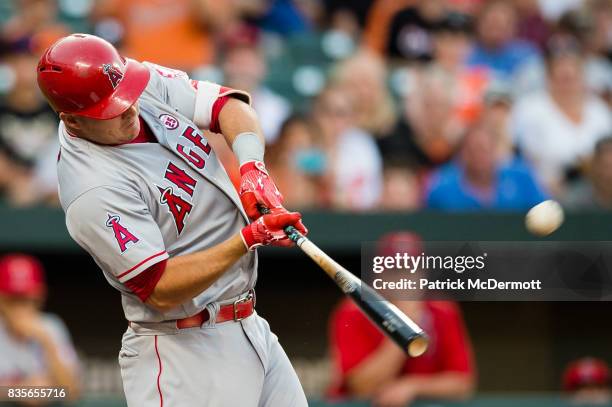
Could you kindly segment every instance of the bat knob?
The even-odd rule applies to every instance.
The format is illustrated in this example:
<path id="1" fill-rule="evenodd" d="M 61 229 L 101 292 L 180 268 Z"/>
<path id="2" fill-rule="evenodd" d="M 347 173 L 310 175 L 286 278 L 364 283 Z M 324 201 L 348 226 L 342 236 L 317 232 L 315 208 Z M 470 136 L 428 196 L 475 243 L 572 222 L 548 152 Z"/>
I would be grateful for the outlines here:
<path id="1" fill-rule="evenodd" d="M 429 342 L 428 337 L 424 335 L 416 338 L 408 344 L 406 351 L 412 357 L 416 357 L 420 356 L 425 353 L 428 348 Z"/>

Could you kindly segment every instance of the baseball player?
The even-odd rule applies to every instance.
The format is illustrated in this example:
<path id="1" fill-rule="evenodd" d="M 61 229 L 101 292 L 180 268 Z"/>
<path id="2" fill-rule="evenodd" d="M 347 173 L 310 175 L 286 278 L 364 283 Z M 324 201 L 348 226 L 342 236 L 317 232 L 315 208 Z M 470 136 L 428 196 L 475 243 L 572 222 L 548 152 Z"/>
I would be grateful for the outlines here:
<path id="1" fill-rule="evenodd" d="M 119 360 L 128 406 L 307 406 L 306 398 L 292 366 L 266 321 L 255 313 L 254 287 L 257 275 L 256 247 L 264 245 L 292 245 L 282 230 L 290 224 L 305 233 L 300 214 L 283 209 L 281 196 L 263 165 L 264 148 L 262 133 L 247 94 L 212 83 L 190 80 L 185 73 L 120 56 L 114 46 L 95 36 L 76 34 L 60 39 L 45 51 L 38 64 L 38 84 L 54 110 L 59 114 L 60 155 L 58 159 L 59 194 L 70 235 L 94 258 L 110 284 L 121 292 L 123 309 L 130 326 L 123 336 Z M 238 195 L 200 128 L 222 133 L 240 162 L 241 186 Z M 270 208 L 271 213 L 261 217 L 259 206 Z"/>

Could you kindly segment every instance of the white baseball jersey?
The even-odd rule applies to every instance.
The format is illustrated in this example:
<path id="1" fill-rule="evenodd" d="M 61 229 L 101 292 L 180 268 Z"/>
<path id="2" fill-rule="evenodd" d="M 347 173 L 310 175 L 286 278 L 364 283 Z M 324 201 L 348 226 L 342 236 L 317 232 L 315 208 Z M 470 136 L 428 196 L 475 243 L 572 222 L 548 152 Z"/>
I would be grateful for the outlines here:
<path id="1" fill-rule="evenodd" d="M 115 146 L 101 146 L 68 134 L 62 122 L 59 128 L 61 153 L 58 165 L 59 193 L 69 233 L 94 259 L 111 285 L 121 292 L 125 316 L 129 321 L 154 322 L 188 317 L 200 312 L 209 303 L 234 297 L 254 287 L 256 279 L 256 252 L 246 254 L 211 286 L 199 295 L 168 312 L 163 313 L 145 304 L 126 287 L 125 283 L 158 262 L 170 257 L 199 251 L 221 243 L 241 230 L 248 221 L 232 183 L 200 129 L 211 125 L 213 103 L 221 96 L 233 93 L 249 102 L 249 95 L 209 83 L 190 80 L 183 72 L 145 63 L 151 74 L 150 80 L 139 100 L 140 115 L 150 128 L 159 143 L 140 143 Z"/>

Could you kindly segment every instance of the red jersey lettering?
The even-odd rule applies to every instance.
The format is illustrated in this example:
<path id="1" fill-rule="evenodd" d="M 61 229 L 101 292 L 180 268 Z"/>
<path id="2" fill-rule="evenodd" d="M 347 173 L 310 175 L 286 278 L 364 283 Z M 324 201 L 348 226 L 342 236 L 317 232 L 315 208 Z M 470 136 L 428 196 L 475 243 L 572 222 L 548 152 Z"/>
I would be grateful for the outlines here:
<path id="1" fill-rule="evenodd" d="M 183 133 L 182 136 L 193 143 L 195 148 L 196 147 L 203 151 L 205 155 L 209 155 L 211 151 L 211 147 L 208 143 L 203 141 L 203 137 L 192 127 L 187 127 Z M 205 165 L 205 159 L 200 155 L 192 149 L 186 151 L 186 147 L 184 145 L 178 144 L 176 148 L 179 153 L 187 160 L 192 163 L 195 167 L 199 169 L 203 169 Z"/>
<path id="2" fill-rule="evenodd" d="M 179 153 L 180 154 L 187 160 L 192 163 L 195 167 L 199 169 L 203 169 L 205 165 L 205 161 L 202 157 L 192 150 L 188 150 L 188 152 L 185 151 L 185 147 L 183 145 L 179 144 L 178 144 L 176 148 Z"/>
<path id="3" fill-rule="evenodd" d="M 160 199 L 160 203 L 167 206 L 174 219 L 178 234 L 180 235 L 185 225 L 186 218 L 193 208 L 193 205 L 179 196 L 173 193 L 172 187 L 163 188 L 158 186 L 158 188 L 161 194 Z"/>
<path id="4" fill-rule="evenodd" d="M 191 196 L 193 196 L 194 191 L 197 181 L 193 178 L 184 170 L 180 168 L 174 164 L 170 162 L 166 168 L 166 172 L 164 177 L 178 187 L 187 193 Z"/>
<path id="5" fill-rule="evenodd" d="M 120 216 L 108 214 L 108 218 L 106 222 L 106 227 L 112 228 L 116 240 L 122 253 L 127 250 L 127 246 L 129 242 L 136 243 L 140 240 L 135 236 L 125 227 L 120 223 Z"/>
<path id="6" fill-rule="evenodd" d="M 204 144 L 202 135 L 196 130 L 192 127 L 187 127 L 183 133 L 182 136 L 194 143 L 195 146 L 199 148 L 207 155 L 209 155 L 211 151 L 211 147 L 206 141 Z"/>

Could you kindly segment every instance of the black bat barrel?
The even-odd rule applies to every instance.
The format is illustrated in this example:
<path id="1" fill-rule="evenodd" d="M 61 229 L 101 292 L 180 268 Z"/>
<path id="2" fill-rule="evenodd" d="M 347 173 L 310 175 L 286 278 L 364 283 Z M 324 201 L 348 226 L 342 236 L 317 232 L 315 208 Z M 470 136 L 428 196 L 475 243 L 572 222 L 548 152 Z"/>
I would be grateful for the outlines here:
<path id="1" fill-rule="evenodd" d="M 362 283 L 354 286 L 354 290 L 347 293 L 368 317 L 373 322 L 397 344 L 411 357 L 417 357 L 423 354 L 427 350 L 428 342 L 428 338 L 424 331 L 404 315 L 398 308 L 391 304 L 383 298 L 374 290 L 370 287 Z"/>

